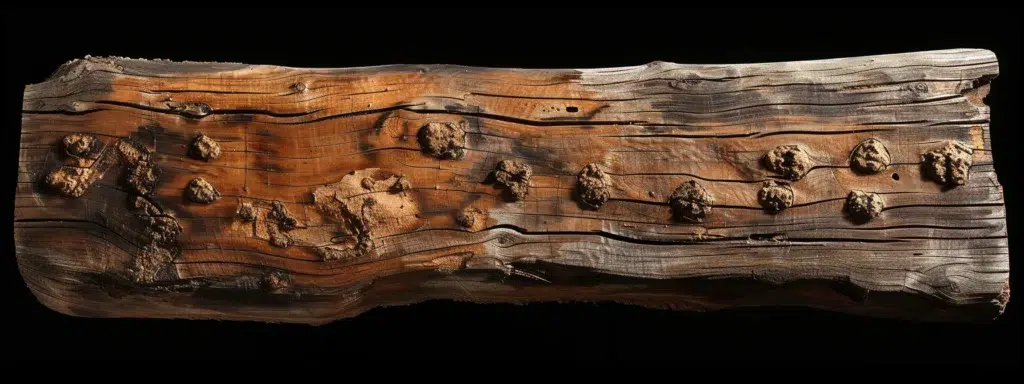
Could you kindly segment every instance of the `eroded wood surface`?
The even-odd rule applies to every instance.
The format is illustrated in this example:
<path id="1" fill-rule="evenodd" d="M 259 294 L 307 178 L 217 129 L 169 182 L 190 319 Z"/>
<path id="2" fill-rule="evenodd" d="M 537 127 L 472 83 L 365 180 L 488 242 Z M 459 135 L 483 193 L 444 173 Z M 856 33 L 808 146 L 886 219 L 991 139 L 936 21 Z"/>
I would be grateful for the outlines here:
<path id="1" fill-rule="evenodd" d="M 26 282 L 41 302 L 60 312 L 78 316 L 225 319 L 321 324 L 377 307 L 439 298 L 481 302 L 614 301 L 662 308 L 707 309 L 769 305 L 798 305 L 860 314 L 932 320 L 989 319 L 999 314 L 1009 297 L 1009 261 L 1002 190 L 993 169 L 985 94 L 999 67 L 990 51 L 962 49 L 816 61 L 734 65 L 689 65 L 658 62 L 636 67 L 576 70 L 498 69 L 437 65 L 403 65 L 340 69 L 311 69 L 256 65 L 87 58 L 67 63 L 45 82 L 25 87 L 15 221 L 16 256 Z M 765 157 L 781 146 L 797 152 L 776 152 L 784 169 L 775 169 Z M 869 156 L 855 155 L 860 147 L 873 149 Z"/>

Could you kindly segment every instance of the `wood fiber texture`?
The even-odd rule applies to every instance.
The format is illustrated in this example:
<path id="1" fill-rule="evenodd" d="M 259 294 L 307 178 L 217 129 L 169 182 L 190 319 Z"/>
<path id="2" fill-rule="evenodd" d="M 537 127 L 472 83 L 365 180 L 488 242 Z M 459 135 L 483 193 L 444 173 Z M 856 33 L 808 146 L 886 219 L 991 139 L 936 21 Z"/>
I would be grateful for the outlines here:
<path id="1" fill-rule="evenodd" d="M 377 307 L 440 299 L 476 302 L 609 301 L 680 310 L 708 310 L 756 306 L 802 306 L 856 314 L 934 321 L 987 320 L 1001 313 L 1009 297 L 1009 258 L 1003 194 L 991 161 L 989 108 L 982 102 L 999 67 L 994 53 L 985 50 L 959 49 L 838 59 L 760 64 L 692 65 L 658 62 L 632 67 L 593 69 L 505 69 L 439 65 L 402 65 L 333 69 L 88 57 L 63 64 L 47 81 L 25 87 L 14 223 L 17 263 L 30 290 L 49 308 L 74 316 L 214 319 L 323 324 Z"/>

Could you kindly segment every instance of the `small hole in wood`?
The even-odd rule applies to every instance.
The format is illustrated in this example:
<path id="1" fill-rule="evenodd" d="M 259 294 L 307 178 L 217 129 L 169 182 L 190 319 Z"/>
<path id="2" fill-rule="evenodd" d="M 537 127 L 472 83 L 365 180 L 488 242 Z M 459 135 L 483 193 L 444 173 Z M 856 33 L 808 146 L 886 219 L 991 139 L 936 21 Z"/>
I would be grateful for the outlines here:
<path id="1" fill-rule="evenodd" d="M 900 177 L 898 174 L 899 173 L 893 173 L 891 176 L 891 178 L 895 181 L 899 181 Z"/>
<path id="2" fill-rule="evenodd" d="M 578 112 L 578 107 L 574 106 L 568 106 L 567 108 L 566 106 L 566 111 L 572 113 Z"/>

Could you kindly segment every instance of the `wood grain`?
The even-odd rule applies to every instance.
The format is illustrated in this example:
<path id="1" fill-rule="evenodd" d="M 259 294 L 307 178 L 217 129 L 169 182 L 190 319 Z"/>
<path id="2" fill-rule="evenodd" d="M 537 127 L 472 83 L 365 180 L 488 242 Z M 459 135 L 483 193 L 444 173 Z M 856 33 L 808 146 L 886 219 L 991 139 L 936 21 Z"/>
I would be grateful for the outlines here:
<path id="1" fill-rule="evenodd" d="M 27 285 L 45 306 L 73 316 L 217 319 L 322 324 L 375 308 L 441 298 L 474 302 L 615 301 L 659 308 L 702 310 L 754 306 L 797 305 L 865 315 L 941 321 L 991 319 L 1001 313 L 1009 297 L 1009 259 L 1003 194 L 992 164 L 989 109 L 982 101 L 998 71 L 996 55 L 986 50 L 960 49 L 825 60 L 759 64 L 691 65 L 657 62 L 635 67 L 592 69 L 505 69 L 436 65 L 403 65 L 334 69 L 89 57 L 63 64 L 47 81 L 25 87 L 14 225 L 17 260 Z M 854 153 L 869 138 L 884 150 L 870 157 L 875 173 L 852 168 Z M 777 157 L 786 170 L 774 168 L 764 157 L 779 147 L 799 149 Z M 847 203 L 853 190 L 871 197 Z"/>

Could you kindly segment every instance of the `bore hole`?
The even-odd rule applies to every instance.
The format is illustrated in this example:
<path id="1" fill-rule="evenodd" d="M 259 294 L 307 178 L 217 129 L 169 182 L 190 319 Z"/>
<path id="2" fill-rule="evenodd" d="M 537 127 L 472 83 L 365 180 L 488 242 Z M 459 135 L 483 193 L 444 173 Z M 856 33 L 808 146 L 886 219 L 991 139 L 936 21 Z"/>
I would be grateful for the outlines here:
<path id="1" fill-rule="evenodd" d="M 568 106 L 567 108 L 566 106 L 566 111 L 572 113 L 578 112 L 578 107 L 574 106 Z"/>
<path id="2" fill-rule="evenodd" d="M 899 181 L 900 177 L 898 174 L 899 173 L 893 173 L 891 176 L 891 178 L 895 181 Z"/>

